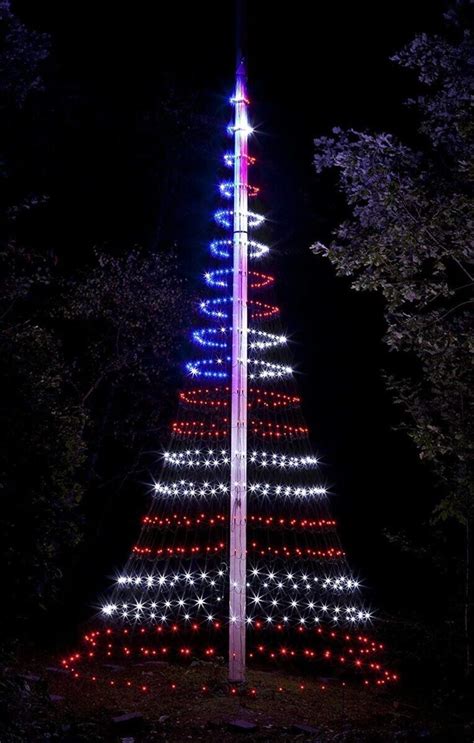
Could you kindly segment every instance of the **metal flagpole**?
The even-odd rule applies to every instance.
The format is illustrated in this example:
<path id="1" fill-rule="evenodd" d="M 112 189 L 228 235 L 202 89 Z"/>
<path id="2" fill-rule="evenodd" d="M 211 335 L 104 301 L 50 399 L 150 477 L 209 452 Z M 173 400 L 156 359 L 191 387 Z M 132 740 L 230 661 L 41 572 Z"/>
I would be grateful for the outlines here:
<path id="1" fill-rule="evenodd" d="M 229 597 L 229 680 L 235 682 L 245 682 L 246 614 L 246 548 L 247 506 L 247 345 L 248 328 L 247 307 L 248 285 L 248 169 L 247 144 L 248 132 L 245 60 L 238 58 L 234 101 L 235 109 L 234 132 L 234 194 L 233 217 L 233 284 L 232 307 L 232 367 L 231 390 L 230 546 Z"/>

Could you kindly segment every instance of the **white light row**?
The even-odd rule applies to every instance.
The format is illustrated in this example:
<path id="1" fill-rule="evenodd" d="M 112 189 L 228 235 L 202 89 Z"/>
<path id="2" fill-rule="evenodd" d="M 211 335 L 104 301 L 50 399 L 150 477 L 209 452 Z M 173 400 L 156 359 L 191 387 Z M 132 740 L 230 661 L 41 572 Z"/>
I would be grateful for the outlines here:
<path id="1" fill-rule="evenodd" d="M 155 619 L 164 623 L 168 621 L 175 621 L 177 617 L 186 621 L 199 620 L 203 617 L 193 616 L 189 613 L 191 609 L 199 613 L 200 610 L 207 611 L 204 598 L 199 605 L 196 601 L 190 602 L 180 598 L 181 600 L 161 602 L 139 601 L 131 603 L 107 603 L 100 609 L 105 616 L 119 616 L 138 620 Z M 366 622 L 372 618 L 372 614 L 368 611 L 353 606 L 345 607 L 322 605 L 316 607 L 315 603 L 310 602 L 304 606 L 311 613 L 303 615 L 298 613 L 297 625 L 309 627 L 317 625 L 322 621 L 329 619 L 336 623 L 342 620 L 349 623 Z M 262 619 L 269 625 L 274 624 L 294 622 L 293 610 L 298 610 L 299 606 L 297 602 L 290 602 L 287 607 L 288 614 L 268 614 Z M 246 615 L 246 623 L 250 625 L 263 617 L 259 615 Z M 270 607 L 270 611 L 276 611 L 278 607 L 278 602 L 266 602 Z M 205 619 L 210 622 L 215 621 L 216 617 L 213 613 L 207 613 Z M 260 609 L 263 602 L 254 602 L 255 609 Z M 179 611 L 173 612 L 173 608 Z"/>
<path id="2" fill-rule="evenodd" d="M 226 259 L 232 257 L 233 244 L 233 240 L 229 239 L 222 239 L 218 240 L 213 240 L 209 246 L 211 254 L 215 257 Z M 260 242 L 253 240 L 248 240 L 249 258 L 252 259 L 257 259 L 267 254 L 270 250 L 268 246 Z"/>
<path id="3" fill-rule="evenodd" d="M 275 599 L 266 599 L 258 594 L 253 594 L 248 601 L 249 606 L 260 609 L 266 606 L 271 609 L 284 608 L 290 613 L 294 610 L 308 610 L 312 612 L 316 610 L 325 614 L 332 613 L 339 615 L 353 615 L 369 613 L 353 605 L 348 606 L 334 605 L 312 601 L 306 601 Z M 206 605 L 216 599 L 200 596 L 196 598 L 182 597 L 178 599 L 157 601 L 145 598 L 126 602 L 119 602 L 105 605 L 128 610 L 143 611 L 148 609 L 165 611 L 173 608 L 179 610 L 193 608 L 198 611 L 206 609 Z"/>
<path id="4" fill-rule="evenodd" d="M 352 605 L 350 606 L 330 605 L 305 599 L 305 600 L 274 598 L 265 598 L 265 596 L 259 593 L 253 593 L 248 600 L 248 604 L 259 609 L 265 607 L 273 609 L 284 607 L 291 613 L 292 610 L 308 610 L 314 613 L 315 610 L 325 613 L 332 613 L 343 616 L 345 614 L 347 615 L 358 614 L 362 615 L 366 612 Z"/>
<path id="5" fill-rule="evenodd" d="M 290 588 L 294 590 L 310 590 L 316 588 L 331 589 L 338 592 L 347 590 L 352 591 L 359 588 L 360 583 L 352 578 L 341 576 L 335 578 L 327 577 L 321 578 L 307 572 L 274 571 L 257 567 L 252 567 L 249 572 L 249 579 L 260 578 L 265 579 L 261 586 L 266 589 L 276 588 L 281 590 Z"/>
<path id="6" fill-rule="evenodd" d="M 249 373 L 249 379 L 261 378 L 259 379 L 268 378 L 280 378 L 289 376 L 293 374 L 293 370 L 290 366 L 254 359 L 249 359 L 248 362 L 250 367 L 258 367 L 255 372 L 251 371 Z"/>
<path id="7" fill-rule="evenodd" d="M 148 589 L 156 586 L 173 586 L 180 582 L 184 582 L 189 585 L 193 585 L 199 581 L 204 581 L 210 585 L 215 586 L 220 578 L 224 576 L 227 571 L 227 567 L 214 571 L 186 571 L 182 573 L 172 573 L 167 576 L 163 573 L 153 575 L 139 576 L 141 575 L 130 576 L 120 575 L 117 580 L 118 585 L 135 586 L 146 586 Z"/>
<path id="8" fill-rule="evenodd" d="M 267 332 L 249 328 L 249 335 L 257 339 L 258 340 L 249 340 L 249 349 L 262 349 L 279 345 L 284 345 L 288 341 L 287 337 L 283 335 L 279 335 Z"/>
<path id="9" fill-rule="evenodd" d="M 236 131 L 240 131 L 243 132 L 248 135 L 252 134 L 254 130 L 249 124 L 245 124 L 238 126 L 230 125 L 227 127 L 227 131 L 229 135 L 233 136 Z"/>
<path id="10" fill-rule="evenodd" d="M 258 483 L 256 484 L 250 484 L 248 487 L 249 492 L 256 492 L 266 496 L 276 495 L 277 496 L 283 495 L 288 497 L 305 498 L 316 495 L 326 495 L 327 491 L 326 488 L 319 486 L 301 486 L 279 485 L 264 483 Z"/>
<path id="11" fill-rule="evenodd" d="M 226 348 L 228 344 L 225 338 L 227 334 L 231 334 L 232 328 L 220 327 L 222 328 L 201 328 L 193 332 L 193 340 L 198 344 L 205 347 Z M 286 336 L 259 330 L 249 327 L 248 332 L 251 339 L 248 344 L 250 349 L 262 349 L 269 348 L 286 344 L 288 340 Z M 222 340 L 212 340 L 218 338 Z"/>
<path id="12" fill-rule="evenodd" d="M 281 364 L 249 358 L 248 365 L 252 367 L 257 367 L 256 371 L 250 371 L 248 375 L 249 380 L 287 377 L 293 375 L 293 370 L 290 366 Z M 186 368 L 191 376 L 195 377 L 201 374 L 200 367 L 209 367 L 215 365 L 224 368 L 224 366 L 230 362 L 231 356 L 224 358 L 220 357 L 197 361 L 191 361 L 186 364 Z M 218 378 L 224 378 L 229 375 L 225 370 L 221 372 L 210 372 L 206 375 Z"/>
<path id="13" fill-rule="evenodd" d="M 215 221 L 222 227 L 230 229 L 233 227 L 234 211 L 229 209 L 225 210 L 219 210 L 215 212 L 214 217 Z M 246 213 L 240 213 L 240 216 L 246 216 L 248 221 L 248 228 L 259 228 L 265 221 L 265 217 L 262 215 L 248 210 Z"/>
<path id="14" fill-rule="evenodd" d="M 331 577 L 327 576 L 323 577 L 302 571 L 273 571 L 266 568 L 256 566 L 249 569 L 247 586 L 249 587 L 257 577 L 262 588 L 267 588 L 302 590 L 319 589 L 332 590 L 337 592 L 357 590 L 360 585 L 359 581 L 345 576 Z M 203 582 L 214 588 L 220 583 L 227 572 L 227 567 L 223 566 L 217 570 L 207 570 L 162 573 L 141 575 L 122 575 L 117 578 L 117 585 L 125 587 L 143 587 L 147 588 L 164 587 L 172 587 L 182 583 L 192 586 Z"/>
<path id="15" fill-rule="evenodd" d="M 224 493 L 228 493 L 230 489 L 229 484 L 223 483 L 219 483 L 213 484 L 206 481 L 201 483 L 191 481 L 181 480 L 172 484 L 158 483 L 154 484 L 154 494 L 175 497 L 201 497 L 214 496 Z M 266 497 L 273 496 L 293 497 L 303 499 L 313 496 L 327 495 L 327 489 L 321 486 L 310 486 L 284 485 L 264 483 L 251 483 L 248 487 L 249 493 L 257 493 Z"/>
<path id="16" fill-rule="evenodd" d="M 197 467 L 215 467 L 230 464 L 230 458 L 228 450 L 224 449 L 220 450 L 208 449 L 189 449 L 184 451 L 170 452 L 165 452 L 163 456 L 166 464 L 178 466 Z M 268 453 L 264 451 L 252 451 L 248 456 L 249 462 L 265 467 L 271 467 L 285 469 L 306 469 L 318 466 L 318 459 L 313 456 L 296 456 L 284 454 L 272 453 Z"/>
<path id="17" fill-rule="evenodd" d="M 263 467 L 274 467 L 296 469 L 305 469 L 319 466 L 319 462 L 317 458 L 311 455 L 297 456 L 275 453 L 268 453 L 264 451 L 254 451 L 249 454 L 249 461 L 260 465 Z"/>
<path id="18" fill-rule="evenodd" d="M 154 488 L 155 494 L 165 496 L 179 497 L 183 496 L 188 497 L 199 497 L 214 496 L 223 493 L 228 493 L 230 488 L 228 484 L 222 483 L 214 485 L 207 482 L 199 484 L 188 481 L 182 480 L 177 483 L 169 484 L 155 483 Z"/>

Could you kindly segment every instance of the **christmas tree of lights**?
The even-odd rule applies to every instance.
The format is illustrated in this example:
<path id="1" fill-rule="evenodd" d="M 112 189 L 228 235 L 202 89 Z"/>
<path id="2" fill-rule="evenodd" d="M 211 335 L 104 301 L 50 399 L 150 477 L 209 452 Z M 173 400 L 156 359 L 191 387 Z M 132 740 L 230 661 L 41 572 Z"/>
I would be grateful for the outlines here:
<path id="1" fill-rule="evenodd" d="M 230 681 L 245 681 L 246 664 L 259 662 L 305 664 L 327 676 L 329 667 L 358 674 L 364 682 L 382 685 L 397 678 L 380 664 L 381 645 L 367 635 L 372 612 L 362 603 L 360 582 L 351 572 L 328 507 L 328 493 L 320 478 L 317 457 L 312 452 L 288 353 L 288 343 L 280 323 L 280 309 L 270 298 L 275 278 L 258 264 L 269 258 L 269 247 L 253 237 L 256 230 L 264 229 L 265 217 L 247 203 L 259 200 L 259 189 L 247 181 L 255 161 L 246 148 L 251 134 L 244 64 L 240 61 L 233 98 L 234 117 L 228 133 L 233 138 L 233 150 L 224 154 L 223 163 L 234 175 L 220 183 L 219 194 L 225 203 L 214 215 L 218 233 L 209 246 L 211 265 L 203 278 L 208 292 L 197 308 L 203 324 L 191 332 L 195 355 L 186 365 L 186 382 L 179 396 L 179 412 L 172 426 L 171 446 L 164 452 L 161 470 L 152 486 L 151 509 L 143 518 L 140 536 L 124 569 L 118 574 L 100 610 L 103 626 L 85 635 L 91 657 L 104 648 L 108 657 L 208 658 L 228 655 Z M 78 662 L 73 655 L 65 665 Z"/>

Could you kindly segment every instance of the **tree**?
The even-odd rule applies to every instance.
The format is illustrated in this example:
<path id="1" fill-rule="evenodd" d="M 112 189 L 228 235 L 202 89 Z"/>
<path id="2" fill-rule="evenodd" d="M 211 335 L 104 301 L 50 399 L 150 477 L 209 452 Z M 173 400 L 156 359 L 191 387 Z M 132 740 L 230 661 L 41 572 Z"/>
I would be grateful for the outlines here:
<path id="1" fill-rule="evenodd" d="M 40 320 L 45 295 L 51 286 L 53 262 L 51 258 L 19 243 L 16 233 L 16 224 L 19 217 L 43 201 L 44 197 L 29 192 L 27 186 L 24 190 L 13 188 L 16 200 L 7 206 L 6 217 L 10 224 L 10 234 L 0 250 L 0 341 L 2 350 L 0 367 L 3 440 L 0 457 L 2 508 L 0 527 L 4 552 L 6 590 L 13 609 L 5 618 L 5 630 L 17 636 L 19 628 L 55 597 L 61 584 L 62 563 L 78 543 L 81 532 L 78 508 L 83 489 L 77 477 L 85 455 L 82 434 L 84 423 L 83 412 L 71 393 L 69 372 L 57 335 Z M 40 65 L 48 57 L 49 37 L 25 27 L 12 11 L 8 0 L 0 4 L 1 33 L 3 39 L 1 89 L 3 113 L 11 133 L 29 96 L 43 88 Z M 10 184 L 16 168 L 7 137 L 2 176 Z"/>
<path id="2" fill-rule="evenodd" d="M 2 63 L 0 79 L 0 86 L 5 103 L 9 98 L 9 103 L 13 102 L 15 107 L 21 107 L 29 95 L 34 91 L 43 89 L 43 80 L 41 72 L 41 64 L 49 55 L 50 40 L 48 35 L 27 28 L 12 11 L 10 0 L 0 0 L 0 22 L 2 29 L 3 46 L 2 53 Z"/>
<path id="3" fill-rule="evenodd" d="M 8 432 L 1 450 L 0 463 L 2 500 L 1 533 L 4 549 L 5 589 L 14 609 L 6 618 L 4 628 L 16 632 L 29 624 L 31 618 L 45 610 L 58 595 L 65 569 L 82 535 L 82 520 L 78 507 L 84 490 L 79 475 L 86 452 L 83 438 L 84 412 L 74 399 L 68 388 L 69 373 L 60 344 L 54 334 L 44 327 L 27 321 L 15 329 L 2 333 L 2 352 L 4 359 L 0 368 L 4 422 Z"/>
<path id="4" fill-rule="evenodd" d="M 464 614 L 464 668 L 467 676 L 472 676 L 473 592 L 472 534 L 474 519 L 474 497 L 472 477 L 473 444 L 472 415 L 473 393 L 471 326 L 474 297 L 473 238 L 474 214 L 472 197 L 474 132 L 470 108 L 474 86 L 473 66 L 474 46 L 470 32 L 464 28 L 464 8 L 446 14 L 449 25 L 445 36 L 420 35 L 391 59 L 402 67 L 415 71 L 425 91 L 410 103 L 419 111 L 420 146 L 416 149 L 401 142 L 393 135 L 334 129 L 331 136 L 315 139 L 315 166 L 318 173 L 328 168 L 337 168 L 339 185 L 349 209 L 349 216 L 336 228 L 331 245 L 315 244 L 312 251 L 331 260 L 339 275 L 350 277 L 353 290 L 378 292 L 385 300 L 386 342 L 390 350 L 400 352 L 415 360 L 412 368 L 403 378 L 387 375 L 387 384 L 403 414 L 403 426 L 416 445 L 421 459 L 430 464 L 444 491 L 434 510 L 433 520 L 454 519 L 465 531 Z"/>
<path id="5" fill-rule="evenodd" d="M 9 637 L 17 637 L 57 601 L 79 555 L 80 542 L 91 553 L 91 517 L 115 497 L 117 484 L 136 472 L 135 463 L 162 423 L 169 380 L 168 372 L 185 310 L 184 291 L 170 247 L 161 239 L 154 252 L 124 247 L 119 251 L 98 251 L 65 261 L 61 253 L 47 246 L 48 234 L 37 239 L 23 226 L 32 210 L 40 205 L 47 213 L 46 196 L 37 194 L 27 180 L 39 165 L 36 161 L 24 166 L 30 142 L 36 136 L 34 125 L 29 125 L 28 105 L 41 105 L 43 86 L 41 64 L 48 57 L 49 37 L 26 28 L 5 1 L 0 3 L 2 47 L 1 99 L 6 129 L 3 177 L 9 188 L 11 200 L 4 209 L 9 235 L 0 248 L 0 408 L 2 412 L 2 443 L 0 455 L 0 490 L 2 497 L 0 528 L 6 566 L 7 592 L 13 608 L 9 615 Z M 100 483 L 102 498 L 93 498 Z M 164 149 L 168 134 L 162 132 Z"/>
<path id="6" fill-rule="evenodd" d="M 115 482 L 122 479 L 134 469 L 144 447 L 155 448 L 160 428 L 164 426 L 167 412 L 166 406 L 171 386 L 169 372 L 177 350 L 177 341 L 181 333 L 187 305 L 175 253 L 149 253 L 137 247 L 118 255 L 102 250 L 95 250 L 92 260 L 79 277 L 75 275 L 63 283 L 62 297 L 53 311 L 59 321 L 63 339 L 74 338 L 74 344 L 68 343 L 68 355 L 78 398 L 89 419 L 85 434 L 89 452 L 86 465 L 85 477 L 90 486 L 93 482 L 103 485 L 109 473 Z M 103 466 L 106 450 L 113 442 L 120 450 L 120 456 L 113 458 L 112 472 Z"/>

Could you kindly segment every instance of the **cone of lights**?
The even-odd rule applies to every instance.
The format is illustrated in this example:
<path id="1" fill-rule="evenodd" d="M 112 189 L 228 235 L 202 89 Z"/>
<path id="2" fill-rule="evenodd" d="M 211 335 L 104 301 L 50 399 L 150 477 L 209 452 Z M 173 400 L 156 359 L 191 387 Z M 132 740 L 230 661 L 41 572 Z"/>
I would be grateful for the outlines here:
<path id="1" fill-rule="evenodd" d="M 371 637 L 372 613 L 362 599 L 360 581 L 352 572 L 338 538 L 318 460 L 310 446 L 308 429 L 304 422 L 278 306 L 272 296 L 275 280 L 268 269 L 269 247 L 253 234 L 265 230 L 265 219 L 259 210 L 260 189 L 247 181 L 256 161 L 248 152 L 247 99 L 244 76 L 238 77 L 235 95 L 230 101 L 236 111 L 230 133 L 235 147 L 224 155 L 223 167 L 233 171 L 235 179 L 224 178 L 217 196 L 224 201 L 214 215 L 217 233 L 209 243 L 209 267 L 202 279 L 206 292 L 195 311 L 200 324 L 191 331 L 192 357 L 186 365 L 177 418 L 171 423 L 171 443 L 163 454 L 155 481 L 150 484 L 150 510 L 142 519 L 140 534 L 123 569 L 119 570 L 100 606 L 97 624 L 84 638 L 85 650 L 64 660 L 64 666 L 78 675 L 81 662 L 103 658 L 113 662 L 157 657 L 184 663 L 193 658 L 229 658 L 238 681 L 246 664 L 268 664 L 311 669 L 311 673 L 358 678 L 364 684 L 383 686 L 398 678 L 382 665 L 383 646 Z M 246 393 L 237 418 L 232 396 L 235 391 L 237 361 L 244 367 L 238 389 Z M 234 486 L 239 506 L 245 492 L 245 509 L 240 508 L 238 536 L 232 535 Z M 245 459 L 237 481 L 232 458 L 237 455 Z M 236 238 L 245 249 L 244 262 L 236 261 Z M 235 348 L 237 330 L 246 336 L 237 354 Z M 243 427 L 235 440 L 231 431 L 236 422 Z M 239 664 L 233 668 L 229 653 L 230 648 Z M 242 313 L 236 315 L 237 300 L 242 302 Z M 242 625 L 233 634 L 232 623 Z M 244 237 L 236 237 L 236 224 Z"/>

